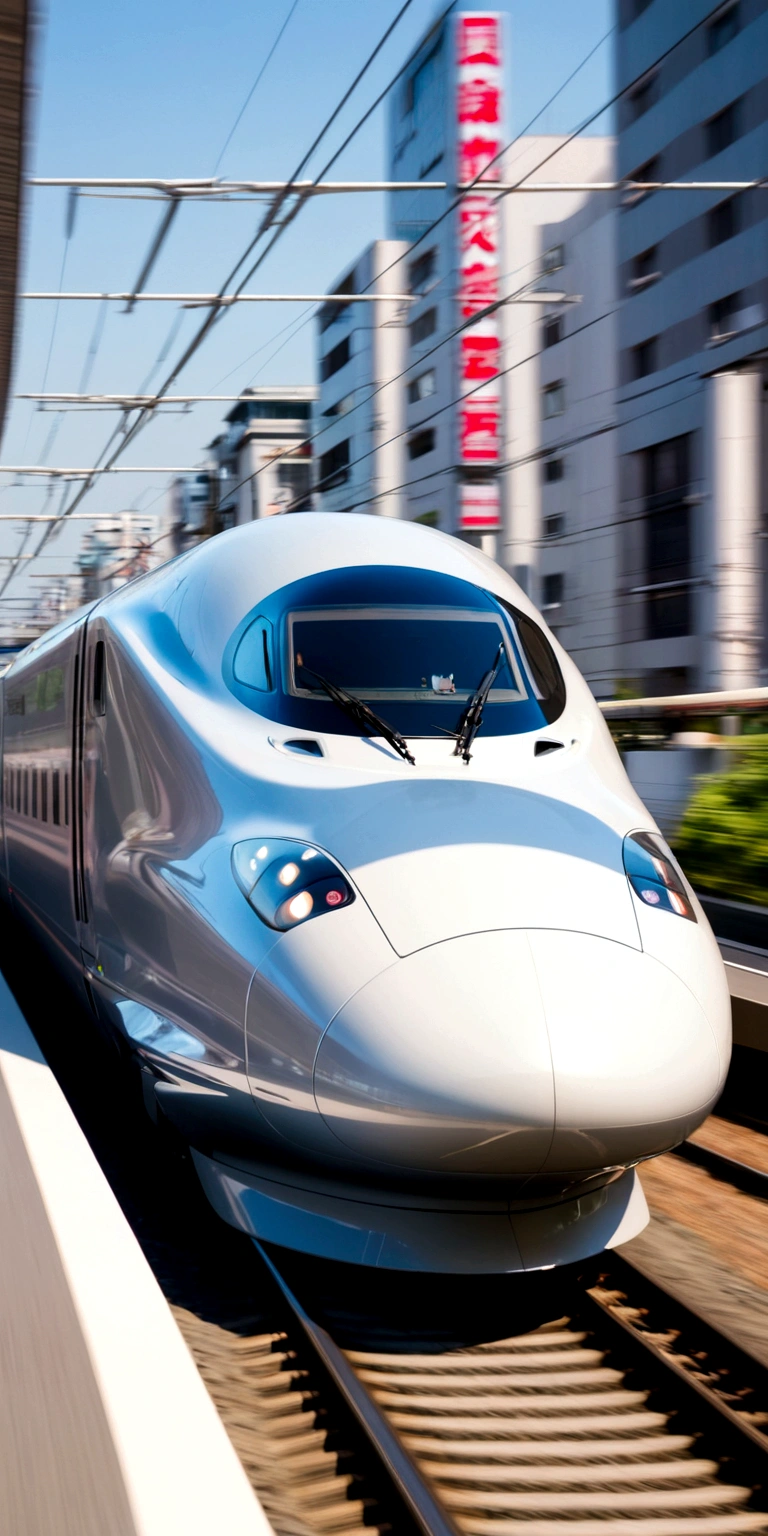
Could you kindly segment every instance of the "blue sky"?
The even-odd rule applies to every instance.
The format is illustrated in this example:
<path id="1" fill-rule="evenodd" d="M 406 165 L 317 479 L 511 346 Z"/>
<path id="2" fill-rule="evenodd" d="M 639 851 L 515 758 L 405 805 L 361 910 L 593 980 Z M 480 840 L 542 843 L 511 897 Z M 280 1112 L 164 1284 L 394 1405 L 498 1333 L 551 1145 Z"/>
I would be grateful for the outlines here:
<path id="1" fill-rule="evenodd" d="M 104 5 L 103 0 L 52 0 L 39 37 L 31 174 L 54 176 L 204 176 L 212 174 L 224 142 L 291 5 L 291 0 L 212 7 L 195 0 L 135 0 L 131 7 Z M 221 162 L 218 174 L 233 178 L 276 179 L 290 174 L 403 0 L 299 0 L 294 14 Z M 507 112 L 509 137 L 520 131 L 613 24 L 612 0 L 513 0 L 497 7 L 509 13 Z M 177 386 L 182 393 L 236 392 L 247 385 L 314 382 L 314 327 L 311 322 L 289 335 L 302 307 L 248 305 L 229 311 L 187 369 Z M 288 230 L 252 286 L 263 291 L 321 292 L 370 240 L 386 232 L 383 200 L 370 195 L 316 200 Z M 64 274 L 64 289 L 124 290 L 135 280 L 161 210 L 157 202 L 79 198 Z M 183 206 L 149 285 L 153 291 L 215 291 L 250 238 L 260 210 L 253 204 Z M 46 389 L 77 391 L 98 316 L 98 304 L 62 303 L 51 349 L 54 304 L 29 301 L 20 306 L 14 390 L 42 390 L 49 350 Z M 117 418 L 101 413 L 50 415 L 18 400 L 8 415 L 0 457 L 2 463 L 92 464 Z M 108 311 L 88 388 L 97 392 L 136 391 L 150 372 L 177 313 L 172 305 L 144 304 L 127 317 L 115 303 Z M 58 290 L 65 247 L 66 194 L 58 189 L 37 189 L 29 193 L 22 279 L 24 289 Z M 165 415 L 146 428 L 124 461 L 151 466 L 197 463 L 227 408 L 207 403 L 187 414 Z M 316 172 L 397 69 L 438 8 L 435 0 L 415 0 L 308 169 Z M 612 94 L 612 37 L 536 124 L 535 132 L 568 132 Z M 386 175 L 384 106 L 353 141 L 332 173 L 338 179 L 379 179 Z M 133 505 L 149 506 L 162 492 L 164 476 L 107 476 L 83 507 L 109 513 Z M 0 513 L 48 510 L 44 481 L 14 486 L 0 477 Z M 66 570 L 81 535 L 82 523 L 62 533 L 36 570 Z M 20 524 L 0 522 L 0 555 L 18 548 Z M 169 357 L 179 354 L 200 313 L 186 312 Z M 51 428 L 58 423 L 55 439 L 42 458 Z M 30 590 L 19 578 L 12 591 Z"/>

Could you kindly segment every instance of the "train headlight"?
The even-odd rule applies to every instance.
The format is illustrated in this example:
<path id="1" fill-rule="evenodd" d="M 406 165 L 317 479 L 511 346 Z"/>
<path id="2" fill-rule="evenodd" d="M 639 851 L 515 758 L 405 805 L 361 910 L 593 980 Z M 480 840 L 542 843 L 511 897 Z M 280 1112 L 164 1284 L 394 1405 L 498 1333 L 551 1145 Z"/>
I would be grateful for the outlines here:
<path id="1" fill-rule="evenodd" d="M 343 870 L 329 855 L 314 846 L 293 840 L 275 838 L 267 840 L 252 839 L 236 844 L 232 853 L 232 866 L 235 879 L 251 905 L 263 921 L 274 929 L 287 930 L 320 915 L 350 904 L 354 899 L 354 892 Z"/>
<path id="2" fill-rule="evenodd" d="M 624 868 L 633 890 L 644 903 L 696 922 L 696 917 L 680 873 L 666 846 L 658 835 L 650 832 L 640 831 L 627 834 L 623 847 Z"/>

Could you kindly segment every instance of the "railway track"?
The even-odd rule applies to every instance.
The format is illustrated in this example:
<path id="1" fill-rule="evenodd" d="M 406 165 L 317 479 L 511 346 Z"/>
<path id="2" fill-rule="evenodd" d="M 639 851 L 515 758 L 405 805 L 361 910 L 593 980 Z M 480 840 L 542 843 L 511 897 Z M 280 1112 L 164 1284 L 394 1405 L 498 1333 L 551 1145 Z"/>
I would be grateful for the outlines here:
<path id="1" fill-rule="evenodd" d="M 768 1201 L 768 1173 L 729 1156 L 697 1141 L 686 1141 L 673 1150 L 675 1155 L 707 1171 L 718 1178 L 749 1194 Z"/>
<path id="2" fill-rule="evenodd" d="M 677 1536 L 768 1531 L 768 1371 L 619 1256 L 610 1255 L 594 1286 L 574 1278 L 553 1287 L 537 1325 L 494 1337 L 494 1326 L 481 1328 L 473 1341 L 453 1347 L 443 1319 L 423 1327 L 424 1287 L 415 1287 L 413 1328 L 404 1325 L 403 1303 L 410 1286 L 397 1276 L 377 1287 L 393 1304 L 361 1309 L 351 1304 L 349 1273 L 340 1286 L 329 1269 L 272 1252 L 262 1255 L 302 1330 L 361 1426 L 421 1532 L 428 1536 L 494 1536 L 518 1531 L 526 1536 Z M 436 1312 L 445 1312 L 446 1300 L 432 1276 Z M 513 1319 L 515 1290 L 507 1281 L 508 1322 Z M 568 1305 L 561 1315 L 550 1315 L 555 1297 Z"/>
<path id="3" fill-rule="evenodd" d="M 79 1057 L 68 1043 L 84 1025 L 63 994 L 54 1020 L 50 1008 L 51 987 L 41 965 L 26 965 L 24 946 L 5 943 L 2 964 L 15 981 L 23 1006 L 147 1254 L 277 1536 L 365 1536 L 366 1532 L 484 1536 L 520 1531 L 527 1536 L 714 1536 L 768 1530 L 768 1372 L 614 1254 L 591 1275 L 455 1282 L 428 1276 L 394 1276 L 327 1266 L 276 1251 L 264 1255 L 213 1217 L 187 1164 L 161 1146 L 105 1048 Z"/>

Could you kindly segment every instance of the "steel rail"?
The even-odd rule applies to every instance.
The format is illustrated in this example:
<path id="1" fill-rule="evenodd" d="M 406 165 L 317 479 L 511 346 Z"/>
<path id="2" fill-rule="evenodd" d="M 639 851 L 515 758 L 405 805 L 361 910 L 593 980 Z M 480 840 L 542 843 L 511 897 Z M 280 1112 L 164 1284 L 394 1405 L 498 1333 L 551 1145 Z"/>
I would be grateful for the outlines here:
<path id="1" fill-rule="evenodd" d="M 741 1162 L 698 1142 L 687 1140 L 672 1150 L 675 1156 L 704 1169 L 715 1177 L 750 1195 L 768 1201 L 768 1173 Z"/>
<path id="2" fill-rule="evenodd" d="M 352 1411 L 423 1533 L 490 1530 L 502 1525 L 505 1511 L 527 1514 L 541 1498 L 552 1529 L 592 1504 L 599 1520 L 623 1497 L 603 1491 L 612 1483 L 627 1489 L 634 1512 L 659 1507 L 665 1532 L 674 1526 L 669 1511 L 685 1516 L 690 1482 L 714 1472 L 712 1530 L 768 1530 L 768 1436 L 749 1418 L 768 1407 L 768 1371 L 749 1353 L 622 1256 L 607 1253 L 599 1286 L 583 1276 L 574 1283 L 573 1321 L 589 1330 L 569 1336 L 584 1352 L 570 1414 L 561 1418 L 563 1367 L 568 1371 L 568 1335 L 543 1335 L 536 1355 L 537 1332 L 517 1341 L 528 1348 L 516 1351 L 515 1342 L 465 1352 L 395 1354 L 344 1352 L 324 1327 L 313 1320 L 258 1240 L 255 1245 L 305 1335 Z M 616 1311 L 616 1296 L 600 1296 L 600 1286 L 622 1290 L 631 1309 L 651 1298 L 651 1329 L 667 1334 L 671 1325 L 685 1335 L 680 1359 Z M 717 1480 L 718 1463 L 742 1512 L 718 1518 L 728 1496 Z M 669 1407 L 639 1411 L 648 1388 L 662 1392 Z M 688 1473 L 665 1460 L 688 1445 L 694 1460 Z M 710 1501 L 706 1486 L 689 1501 L 695 1521 Z M 754 1395 L 742 1412 L 730 1405 L 746 1392 Z M 664 1421 L 681 1413 L 684 1421 L 663 1432 Z M 627 1367 L 637 1377 L 629 1391 L 623 1387 Z M 477 1375 L 485 1370 L 491 1385 L 489 1397 Z M 617 1367 L 600 1365 L 606 1353 L 616 1355 Z M 520 1419 L 520 1391 L 531 1406 Z M 758 1492 L 759 1511 L 743 1503 Z M 627 1413 L 607 1410 L 611 1398 Z M 720 1392 L 701 1377 L 723 1382 Z M 613 1439 L 592 1440 L 597 1429 Z M 710 1451 L 697 1444 L 702 1430 Z"/>
<path id="3" fill-rule="evenodd" d="M 693 1373 L 693 1362 L 685 1365 L 635 1325 L 613 1312 L 610 1305 L 593 1295 L 593 1289 L 586 1293 L 591 1304 L 629 1339 L 641 1348 L 649 1358 L 672 1375 L 683 1388 L 690 1404 L 703 1408 L 710 1423 L 726 1433 L 731 1445 L 738 1447 L 747 1458 L 753 1458 L 761 1473 L 763 1489 L 768 1490 L 768 1430 L 763 1431 L 727 1403 L 719 1393 Z M 657 1280 L 623 1254 L 610 1252 L 605 1255 L 609 1283 L 619 1280 L 631 1307 L 633 1299 L 650 1299 L 669 1320 L 677 1321 L 711 1349 L 717 1350 L 729 1371 L 735 1365 L 742 1375 L 741 1387 L 761 1390 L 768 1408 L 768 1369 L 737 1342 L 690 1304 L 682 1301 Z M 736 1398 L 740 1386 L 729 1375 L 728 1395 Z"/>
<path id="4" fill-rule="evenodd" d="M 308 1340 L 363 1429 L 396 1488 L 424 1536 L 460 1536 L 459 1529 L 435 1497 L 397 1433 L 393 1430 L 339 1347 L 325 1329 L 311 1319 L 269 1255 L 258 1240 L 254 1239 L 255 1246 Z"/>

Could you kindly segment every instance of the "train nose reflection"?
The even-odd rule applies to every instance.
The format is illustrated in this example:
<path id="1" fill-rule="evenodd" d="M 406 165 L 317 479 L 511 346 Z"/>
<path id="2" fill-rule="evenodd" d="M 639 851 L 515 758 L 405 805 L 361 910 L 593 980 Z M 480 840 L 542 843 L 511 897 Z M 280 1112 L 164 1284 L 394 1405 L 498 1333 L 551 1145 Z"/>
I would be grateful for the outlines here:
<path id="1" fill-rule="evenodd" d="M 366 985 L 341 1009 L 320 1045 L 315 1072 L 315 1094 L 321 1114 L 340 1141 L 361 1155 L 418 1170 L 454 1173 L 529 1175 L 542 1166 L 550 1145 L 554 1121 L 553 1077 L 544 1014 L 529 943 L 523 931 L 474 934 L 437 944 L 412 954 Z"/>
<path id="2" fill-rule="evenodd" d="M 314 1088 L 318 1107 L 337 1139 L 360 1155 L 417 1170 L 528 1178 L 539 1173 L 593 1172 L 650 1155 L 682 1140 L 720 1090 L 722 1070 L 714 1035 L 704 1012 L 685 984 L 655 958 L 614 942 L 573 932 L 516 930 L 470 935 L 431 946 L 406 958 L 366 985 L 343 1007 L 324 1037 L 316 1061 Z"/>
<path id="3" fill-rule="evenodd" d="M 722 1063 L 708 1018 L 688 987 L 673 971 L 652 956 L 603 939 L 570 932 L 539 931 L 528 934 L 546 1016 L 553 1066 L 556 1103 L 555 1132 L 546 1163 L 546 1171 L 589 1170 L 642 1158 L 680 1142 L 702 1118 L 702 1108 L 718 1095 L 728 1062 Z"/>

